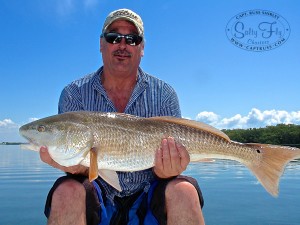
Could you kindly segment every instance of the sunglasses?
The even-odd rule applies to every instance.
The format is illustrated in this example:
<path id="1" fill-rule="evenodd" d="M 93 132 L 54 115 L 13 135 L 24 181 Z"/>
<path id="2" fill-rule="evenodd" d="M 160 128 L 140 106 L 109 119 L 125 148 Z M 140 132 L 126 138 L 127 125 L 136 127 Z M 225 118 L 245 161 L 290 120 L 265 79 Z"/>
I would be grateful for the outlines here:
<path id="1" fill-rule="evenodd" d="M 100 38 L 104 37 L 107 42 L 111 44 L 117 44 L 121 42 L 122 38 L 124 38 L 127 45 L 133 46 L 137 46 L 138 45 L 142 42 L 143 38 L 143 37 L 140 36 L 135 34 L 131 34 L 123 35 L 118 33 L 110 32 L 109 33 L 105 33 L 101 34 Z"/>

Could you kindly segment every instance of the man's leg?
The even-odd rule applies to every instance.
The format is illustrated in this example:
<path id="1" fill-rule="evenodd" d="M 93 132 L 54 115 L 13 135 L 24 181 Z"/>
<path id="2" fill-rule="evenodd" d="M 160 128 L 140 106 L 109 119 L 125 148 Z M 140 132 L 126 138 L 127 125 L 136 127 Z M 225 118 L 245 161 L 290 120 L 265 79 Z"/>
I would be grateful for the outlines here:
<path id="1" fill-rule="evenodd" d="M 58 225 L 56 224 L 63 225 L 86 225 L 86 192 L 84 186 L 76 180 L 69 179 L 60 184 L 53 193 L 51 207 L 50 215 L 48 219 L 48 225 Z"/>
<path id="2" fill-rule="evenodd" d="M 203 225 L 205 224 L 200 204 L 199 199 L 198 193 L 195 188 L 192 184 L 183 179 L 174 179 L 167 184 L 165 195 L 167 216 L 167 224 L 170 225 Z"/>

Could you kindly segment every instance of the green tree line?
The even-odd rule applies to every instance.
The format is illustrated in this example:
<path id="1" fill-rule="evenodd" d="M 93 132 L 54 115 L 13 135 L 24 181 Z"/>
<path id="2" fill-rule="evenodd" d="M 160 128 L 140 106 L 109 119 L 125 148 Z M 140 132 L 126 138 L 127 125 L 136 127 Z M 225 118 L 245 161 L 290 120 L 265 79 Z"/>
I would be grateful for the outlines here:
<path id="1" fill-rule="evenodd" d="M 285 145 L 291 146 L 300 147 L 300 125 L 288 124 L 289 125 L 283 124 L 279 124 L 275 126 L 268 126 L 264 128 L 237 129 L 233 129 L 231 130 L 227 129 L 221 130 L 229 136 L 231 140 L 244 143 L 262 143 L 266 144 Z"/>

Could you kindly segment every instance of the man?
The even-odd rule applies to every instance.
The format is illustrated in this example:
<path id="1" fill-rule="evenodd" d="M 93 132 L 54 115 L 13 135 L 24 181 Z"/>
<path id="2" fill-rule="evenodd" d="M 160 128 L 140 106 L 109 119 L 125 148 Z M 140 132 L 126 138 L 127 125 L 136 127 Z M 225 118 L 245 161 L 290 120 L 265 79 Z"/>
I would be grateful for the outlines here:
<path id="1" fill-rule="evenodd" d="M 186 168 L 190 160 L 186 149 L 171 137 L 162 138 L 161 148 L 157 150 L 155 157 L 155 165 L 153 169 L 135 172 L 118 172 L 122 193 L 116 190 L 99 177 L 96 181 L 91 183 L 87 180 L 88 170 L 82 166 L 63 167 L 52 160 L 46 148 L 41 148 L 40 156 L 43 161 L 54 167 L 67 172 L 67 176 L 58 179 L 49 193 L 45 208 L 45 213 L 48 218 L 48 224 L 139 224 L 204 224 L 201 208 L 204 204 L 201 192 L 195 180 L 189 177 L 179 176 Z M 121 112 L 144 117 L 159 116 L 175 116 L 180 117 L 180 110 L 177 96 L 173 88 L 164 82 L 144 72 L 139 66 L 141 59 L 144 54 L 144 27 L 140 16 L 128 9 L 120 9 L 109 14 L 103 26 L 100 42 L 100 49 L 103 60 L 103 66 L 97 71 L 69 84 L 62 92 L 59 103 L 59 113 L 82 110 L 109 112 Z"/>

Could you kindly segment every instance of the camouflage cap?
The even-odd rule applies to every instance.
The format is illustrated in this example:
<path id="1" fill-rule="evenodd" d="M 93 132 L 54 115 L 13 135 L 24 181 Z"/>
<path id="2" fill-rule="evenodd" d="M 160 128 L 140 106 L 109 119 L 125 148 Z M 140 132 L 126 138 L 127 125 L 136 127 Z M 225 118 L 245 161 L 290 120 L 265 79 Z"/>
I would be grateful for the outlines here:
<path id="1" fill-rule="evenodd" d="M 123 19 L 131 22 L 135 25 L 139 33 L 139 35 L 144 36 L 144 31 L 143 22 L 140 16 L 134 12 L 128 9 L 119 9 L 110 13 L 107 17 L 105 21 L 102 29 L 102 33 L 104 33 L 110 24 L 119 19 Z"/>

